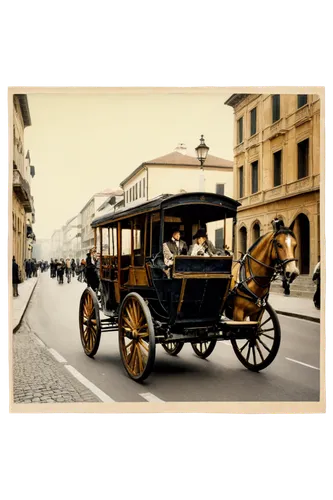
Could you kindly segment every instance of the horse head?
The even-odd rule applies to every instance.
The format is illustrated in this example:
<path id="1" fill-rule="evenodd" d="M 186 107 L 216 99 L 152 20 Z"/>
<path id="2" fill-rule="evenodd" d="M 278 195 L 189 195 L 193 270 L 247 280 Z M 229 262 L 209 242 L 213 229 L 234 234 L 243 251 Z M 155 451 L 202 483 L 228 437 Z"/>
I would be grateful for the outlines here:
<path id="1" fill-rule="evenodd" d="M 276 229 L 272 241 L 273 242 L 272 257 L 276 264 L 281 267 L 284 277 L 288 279 L 290 283 L 294 281 L 299 274 L 299 270 L 296 265 L 295 252 L 297 245 L 297 241 L 295 235 L 291 229 L 280 225 Z"/>

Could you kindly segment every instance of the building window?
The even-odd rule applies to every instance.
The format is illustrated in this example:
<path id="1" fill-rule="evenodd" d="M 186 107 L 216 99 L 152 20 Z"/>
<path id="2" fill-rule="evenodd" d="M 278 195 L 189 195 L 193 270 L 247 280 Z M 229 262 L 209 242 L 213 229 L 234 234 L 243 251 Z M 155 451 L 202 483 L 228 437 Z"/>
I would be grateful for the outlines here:
<path id="1" fill-rule="evenodd" d="M 224 184 L 216 184 L 216 193 L 220 195 L 224 195 Z"/>
<path id="2" fill-rule="evenodd" d="M 146 179 L 144 177 L 143 180 L 143 197 L 146 197 L 145 188 L 145 183 Z"/>
<path id="3" fill-rule="evenodd" d="M 219 249 L 223 249 L 224 241 L 224 232 L 223 228 L 222 228 L 215 230 L 215 247 Z"/>
<path id="4" fill-rule="evenodd" d="M 126 203 L 128 203 L 128 189 L 126 192 Z"/>
<path id="5" fill-rule="evenodd" d="M 139 186 L 139 198 L 143 197 L 142 196 L 142 190 L 141 192 L 142 186 L 142 182 L 140 179 Z"/>
<path id="6" fill-rule="evenodd" d="M 258 161 L 256 161 L 251 164 L 252 170 L 252 193 L 254 193 L 258 192 Z"/>
<path id="7" fill-rule="evenodd" d="M 280 118 L 280 95 L 273 95 L 272 98 L 272 121 L 273 123 L 279 120 Z"/>
<path id="8" fill-rule="evenodd" d="M 297 98 L 297 107 L 299 108 L 305 105 L 306 103 L 307 105 L 307 95 L 298 95 Z"/>
<path id="9" fill-rule="evenodd" d="M 242 143 L 243 141 L 243 117 L 242 117 L 238 120 L 237 124 L 238 126 L 238 144 Z"/>
<path id="10" fill-rule="evenodd" d="M 135 186 L 135 198 L 137 201 L 138 197 L 138 183 L 136 183 Z"/>
<path id="11" fill-rule="evenodd" d="M 303 141 L 298 143 L 298 179 L 300 179 L 308 176 L 309 175 L 308 171 L 309 153 L 309 139 L 307 139 Z"/>
<path id="12" fill-rule="evenodd" d="M 130 187 L 129 192 L 129 200 L 131 203 L 132 199 L 132 192 Z"/>
<path id="13" fill-rule="evenodd" d="M 258 222 L 256 222 L 253 226 L 252 230 L 253 242 L 253 243 L 259 239 L 260 237 L 260 226 Z"/>
<path id="14" fill-rule="evenodd" d="M 239 198 L 243 198 L 244 194 L 244 170 L 242 165 L 239 169 Z"/>
<path id="15" fill-rule="evenodd" d="M 253 108 L 250 113 L 250 134 L 251 136 L 257 133 L 257 117 L 256 108 Z"/>
<path id="16" fill-rule="evenodd" d="M 273 154 L 274 164 L 274 187 L 279 186 L 282 184 L 282 151 L 278 151 Z"/>

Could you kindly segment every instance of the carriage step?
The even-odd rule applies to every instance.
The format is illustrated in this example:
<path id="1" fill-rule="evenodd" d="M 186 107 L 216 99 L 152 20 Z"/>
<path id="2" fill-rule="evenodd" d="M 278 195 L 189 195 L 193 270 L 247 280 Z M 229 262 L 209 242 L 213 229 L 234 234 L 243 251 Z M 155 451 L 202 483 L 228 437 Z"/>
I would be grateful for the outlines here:
<path id="1" fill-rule="evenodd" d="M 228 321 L 223 321 L 223 324 L 230 326 L 241 327 L 257 326 L 259 322 L 255 321 L 238 321 L 230 320 Z"/>

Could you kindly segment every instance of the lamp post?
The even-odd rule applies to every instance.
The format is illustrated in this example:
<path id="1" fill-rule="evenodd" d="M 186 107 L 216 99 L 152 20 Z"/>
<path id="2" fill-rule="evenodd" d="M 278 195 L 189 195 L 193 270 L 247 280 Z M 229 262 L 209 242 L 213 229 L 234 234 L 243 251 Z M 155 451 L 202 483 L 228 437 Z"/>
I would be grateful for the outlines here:
<path id="1" fill-rule="evenodd" d="M 199 191 L 202 192 L 204 191 L 205 183 L 203 166 L 207 157 L 209 149 L 209 147 L 205 144 L 203 135 L 201 135 L 200 143 L 195 149 L 197 153 L 197 157 L 201 165 L 200 178 L 200 183 Z"/>

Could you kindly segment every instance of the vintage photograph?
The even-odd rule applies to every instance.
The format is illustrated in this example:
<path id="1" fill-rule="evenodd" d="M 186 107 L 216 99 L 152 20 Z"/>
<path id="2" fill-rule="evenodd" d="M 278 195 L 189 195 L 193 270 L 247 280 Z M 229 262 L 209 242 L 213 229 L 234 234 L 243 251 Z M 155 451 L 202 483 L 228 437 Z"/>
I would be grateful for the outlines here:
<path id="1" fill-rule="evenodd" d="M 321 196 L 323 177 L 321 92 L 285 88 L 279 93 L 253 87 L 232 92 L 227 89 L 147 89 L 41 88 L 9 89 L 10 155 L 10 260 L 12 287 L 10 310 L 11 406 L 17 411 L 31 405 L 35 410 L 76 411 L 94 403 L 94 411 L 99 411 L 99 404 L 131 403 L 136 404 L 167 403 L 321 403 L 323 398 L 323 296 L 321 289 L 325 266 L 321 230 L 324 205 Z"/>

